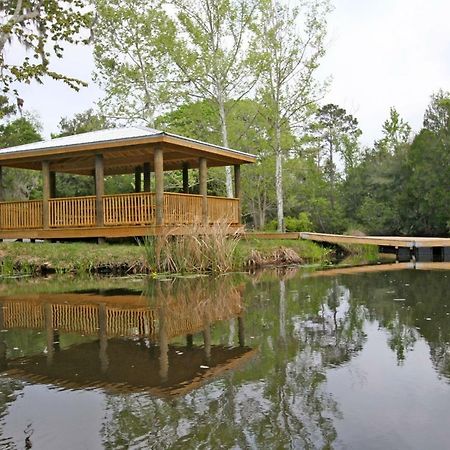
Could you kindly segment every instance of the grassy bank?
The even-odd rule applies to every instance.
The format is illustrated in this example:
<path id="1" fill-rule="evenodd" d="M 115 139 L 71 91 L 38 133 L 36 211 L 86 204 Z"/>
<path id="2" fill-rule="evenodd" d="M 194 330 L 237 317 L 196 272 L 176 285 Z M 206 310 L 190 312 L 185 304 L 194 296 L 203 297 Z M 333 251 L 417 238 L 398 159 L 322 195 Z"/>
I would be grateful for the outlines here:
<path id="1" fill-rule="evenodd" d="M 127 274 L 145 273 L 149 271 L 144 247 L 133 244 L 111 244 L 99 245 L 91 243 L 0 243 L 0 275 L 7 276 L 17 274 L 31 274 L 36 275 L 50 273 L 88 273 Z M 293 250 L 299 258 L 299 263 L 325 263 L 331 259 L 330 251 L 308 241 L 265 240 L 251 239 L 238 241 L 236 248 L 232 270 L 238 271 L 248 268 L 249 262 L 259 256 L 259 266 L 270 265 L 284 265 L 289 263 L 280 256 L 280 248 Z M 277 261 L 277 255 L 282 259 Z"/>

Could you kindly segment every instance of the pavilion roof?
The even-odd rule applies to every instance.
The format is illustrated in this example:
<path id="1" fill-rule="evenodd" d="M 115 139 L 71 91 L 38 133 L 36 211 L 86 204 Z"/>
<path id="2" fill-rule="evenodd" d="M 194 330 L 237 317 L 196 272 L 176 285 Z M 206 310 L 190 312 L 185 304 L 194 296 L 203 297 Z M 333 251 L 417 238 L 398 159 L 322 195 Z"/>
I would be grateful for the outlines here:
<path id="1" fill-rule="evenodd" d="M 158 146 L 164 150 L 164 170 L 171 170 L 180 169 L 185 162 L 192 168 L 198 167 L 198 157 L 206 158 L 209 166 L 222 166 L 255 162 L 255 156 L 247 153 L 170 133 L 150 128 L 134 126 L 107 129 L 58 138 L 7 148 L 0 149 L 0 165 L 21 168 L 40 170 L 42 160 L 50 160 L 51 170 L 79 174 L 91 174 L 94 166 L 94 154 L 103 153 L 105 161 L 105 174 L 131 173 L 138 166 L 146 162 L 153 166 L 153 149 Z"/>

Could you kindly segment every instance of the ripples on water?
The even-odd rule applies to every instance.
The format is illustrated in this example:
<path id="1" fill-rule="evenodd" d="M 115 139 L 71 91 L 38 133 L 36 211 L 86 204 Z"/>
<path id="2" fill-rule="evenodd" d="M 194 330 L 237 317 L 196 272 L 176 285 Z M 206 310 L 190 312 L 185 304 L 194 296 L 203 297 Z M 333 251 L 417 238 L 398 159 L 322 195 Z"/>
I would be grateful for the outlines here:
<path id="1" fill-rule="evenodd" d="M 450 272 L 444 264 L 413 267 L 403 264 L 318 272 L 296 271 L 264 272 L 254 276 L 226 276 L 214 280 L 203 278 L 159 282 L 112 279 L 83 280 L 60 278 L 44 281 L 11 281 L 0 284 L 0 448 L 78 449 L 83 448 L 350 448 L 448 448 L 450 407 Z"/>

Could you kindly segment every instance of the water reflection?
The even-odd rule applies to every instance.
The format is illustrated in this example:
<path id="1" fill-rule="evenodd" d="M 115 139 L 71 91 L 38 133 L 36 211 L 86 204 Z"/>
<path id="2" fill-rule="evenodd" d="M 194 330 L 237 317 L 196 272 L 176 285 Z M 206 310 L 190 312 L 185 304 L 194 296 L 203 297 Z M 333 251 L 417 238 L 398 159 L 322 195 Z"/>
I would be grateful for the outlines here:
<path id="1" fill-rule="evenodd" d="M 12 446 L 23 439 L 25 428 L 32 423 L 33 441 L 46 448 L 169 448 L 302 448 L 333 447 L 396 448 L 445 447 L 450 435 L 446 422 L 450 392 L 450 332 L 449 273 L 444 266 L 415 266 L 401 264 L 314 272 L 302 270 L 263 272 L 247 277 L 149 282 L 143 290 L 86 290 L 81 293 L 30 294 L 26 288 L 0 297 L 4 333 L 0 333 L 0 348 L 3 376 L 0 381 L 1 442 Z M 84 432 L 82 443 L 75 425 L 67 419 L 64 426 L 65 444 L 58 441 L 61 432 L 28 411 L 36 393 L 54 406 L 58 397 L 72 403 L 82 398 L 85 404 L 78 412 L 86 411 L 87 405 L 93 405 L 91 422 L 96 431 Z M 69 414 L 59 408 L 61 421 Z"/>
<path id="2" fill-rule="evenodd" d="M 8 357 L 8 345 L 4 338 L 1 344 L 0 363 L 6 376 L 23 381 L 48 384 L 69 389 L 85 389 L 97 387 L 113 392 L 131 392 L 147 390 L 153 394 L 162 396 L 183 394 L 227 370 L 237 367 L 254 355 L 254 350 L 245 346 L 242 292 L 231 284 L 218 280 L 212 285 L 204 280 L 197 280 L 193 282 L 179 281 L 151 284 L 148 289 L 154 294 L 150 297 L 140 294 L 110 290 L 75 293 L 8 296 L 0 296 L 0 324 L 5 339 L 9 333 L 19 335 L 21 330 L 45 335 L 45 348 L 42 353 L 34 354 L 22 344 L 21 351 L 28 354 L 21 357 Z M 211 325 L 220 321 L 238 322 L 238 346 L 214 344 L 211 337 Z M 77 333 L 74 344 L 61 348 L 61 333 Z"/>

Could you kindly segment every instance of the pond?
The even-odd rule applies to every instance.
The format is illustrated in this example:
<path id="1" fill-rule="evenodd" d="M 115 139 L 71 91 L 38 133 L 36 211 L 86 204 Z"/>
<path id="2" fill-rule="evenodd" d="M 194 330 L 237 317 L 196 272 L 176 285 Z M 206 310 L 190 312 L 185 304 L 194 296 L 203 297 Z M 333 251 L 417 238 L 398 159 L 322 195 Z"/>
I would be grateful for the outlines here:
<path id="1" fill-rule="evenodd" d="M 0 286 L 0 447 L 7 449 L 35 449 L 206 448 L 409 448 L 447 448 L 450 441 L 450 264 L 411 264 L 407 263 L 315 271 L 299 269 L 224 276 L 212 279 L 206 277 L 169 280 L 56 278 L 3 281 Z"/>

